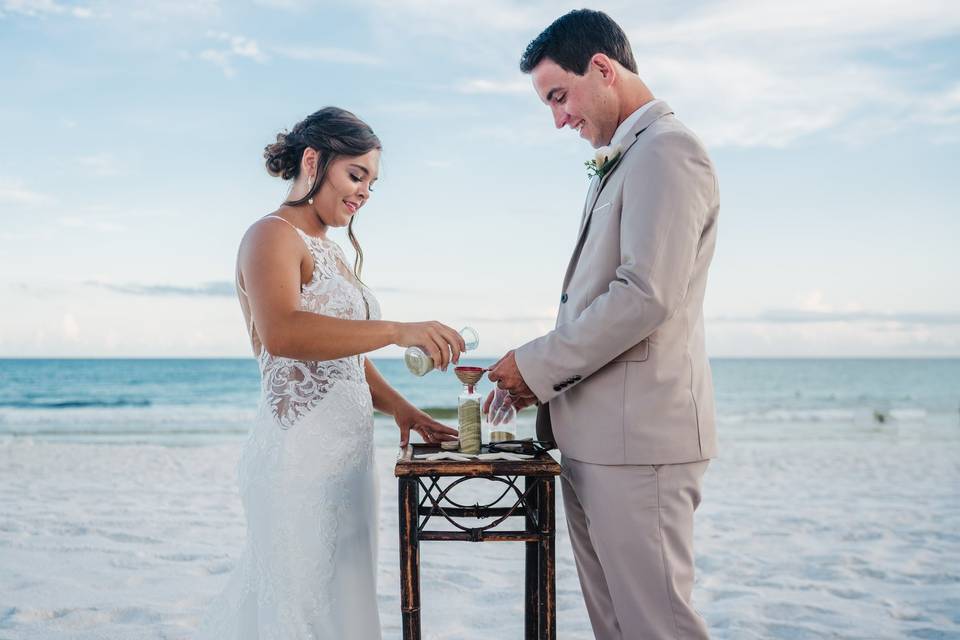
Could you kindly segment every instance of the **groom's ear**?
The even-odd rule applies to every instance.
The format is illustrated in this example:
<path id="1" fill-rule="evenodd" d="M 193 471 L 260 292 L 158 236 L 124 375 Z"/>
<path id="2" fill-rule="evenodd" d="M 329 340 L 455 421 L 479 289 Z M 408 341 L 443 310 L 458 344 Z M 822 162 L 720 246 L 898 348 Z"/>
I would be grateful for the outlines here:
<path id="1" fill-rule="evenodd" d="M 595 53 L 590 61 L 590 67 L 598 71 L 605 84 L 611 84 L 616 78 L 617 72 L 613 60 L 604 54 L 600 53 Z"/>

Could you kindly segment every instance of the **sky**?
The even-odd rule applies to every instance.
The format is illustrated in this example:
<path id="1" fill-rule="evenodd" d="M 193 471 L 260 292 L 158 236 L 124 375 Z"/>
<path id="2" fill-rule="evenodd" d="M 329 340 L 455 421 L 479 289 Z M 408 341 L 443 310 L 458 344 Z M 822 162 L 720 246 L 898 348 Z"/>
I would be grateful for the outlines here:
<path id="1" fill-rule="evenodd" d="M 354 226 L 365 252 L 364 280 L 377 292 L 386 320 L 438 320 L 457 328 L 469 324 L 480 332 L 479 355 L 494 357 L 553 328 L 564 270 L 573 247 L 588 181 L 583 163 L 593 152 L 572 130 L 558 131 L 517 63 L 524 48 L 552 20 L 580 4 L 557 2 L 382 0 L 354 3 L 299 0 L 121 2 L 117 1 L 0 0 L 0 357 L 241 357 L 251 354 L 232 283 L 237 245 L 248 225 L 283 202 L 288 184 L 265 173 L 262 148 L 306 115 L 328 104 L 347 108 L 369 122 L 384 144 L 380 181 Z M 703 141 L 717 167 L 721 192 L 718 242 L 705 300 L 707 350 L 713 357 L 960 356 L 960 3 L 952 1 L 652 2 L 632 0 L 591 5 L 610 14 L 629 35 L 643 80 Z M 341 230 L 330 234 L 353 255 Z M 395 356 L 402 350 L 390 346 L 376 355 Z"/>

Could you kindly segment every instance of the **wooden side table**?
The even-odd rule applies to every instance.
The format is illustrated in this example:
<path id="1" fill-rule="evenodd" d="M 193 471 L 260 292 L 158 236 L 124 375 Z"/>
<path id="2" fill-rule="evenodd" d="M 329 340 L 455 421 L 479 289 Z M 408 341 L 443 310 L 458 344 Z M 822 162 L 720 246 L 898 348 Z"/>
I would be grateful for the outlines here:
<path id="1" fill-rule="evenodd" d="M 555 579 L 555 477 L 560 474 L 560 466 L 549 453 L 541 452 L 533 459 L 520 461 L 415 461 L 414 455 L 438 452 L 438 446 L 413 444 L 403 449 L 395 467 L 395 474 L 399 483 L 399 516 L 401 596 L 403 640 L 421 640 L 419 563 L 421 541 L 525 542 L 525 639 L 556 640 Z M 451 489 L 468 481 L 495 482 L 503 485 L 503 493 L 491 503 L 468 505 L 455 502 L 449 496 Z M 524 518 L 523 530 L 510 530 L 503 528 L 508 518 Z M 427 525 L 432 521 L 452 523 L 454 530 L 430 530 Z M 480 526 L 471 527 L 463 521 L 469 518 L 493 520 Z M 517 483 L 523 478 L 522 487 Z"/>

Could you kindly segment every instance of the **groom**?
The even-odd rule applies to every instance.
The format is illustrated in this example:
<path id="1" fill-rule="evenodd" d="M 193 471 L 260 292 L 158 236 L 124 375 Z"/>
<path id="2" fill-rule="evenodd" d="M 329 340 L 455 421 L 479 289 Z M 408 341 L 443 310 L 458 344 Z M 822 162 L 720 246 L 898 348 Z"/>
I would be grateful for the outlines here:
<path id="1" fill-rule="evenodd" d="M 569 533 L 594 634 L 600 640 L 707 639 L 706 624 L 690 603 L 694 579 L 693 516 L 700 501 L 702 476 L 716 451 L 712 379 L 704 345 L 703 301 L 708 269 L 714 252 L 719 199 L 714 167 L 698 138 L 678 120 L 665 102 L 656 100 L 640 78 L 628 39 L 622 29 L 604 13 L 579 9 L 560 17 L 527 46 L 520 63 L 541 100 L 551 109 L 556 127 L 573 129 L 600 151 L 594 164 L 577 242 L 565 274 L 555 330 L 507 353 L 492 369 L 489 378 L 508 391 L 518 408 L 537 402 L 537 437 L 555 441 L 562 455 L 562 489 Z"/>

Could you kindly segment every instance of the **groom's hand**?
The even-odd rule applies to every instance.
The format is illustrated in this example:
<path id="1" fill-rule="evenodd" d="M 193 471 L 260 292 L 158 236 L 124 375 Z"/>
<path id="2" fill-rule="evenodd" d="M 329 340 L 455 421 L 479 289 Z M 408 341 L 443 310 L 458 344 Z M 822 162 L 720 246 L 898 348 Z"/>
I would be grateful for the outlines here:
<path id="1" fill-rule="evenodd" d="M 515 353 L 512 349 L 490 368 L 487 379 L 497 384 L 497 387 L 506 390 L 514 398 L 514 405 L 518 409 L 535 403 L 537 399 L 524 380 L 516 364 Z"/>
<path id="2" fill-rule="evenodd" d="M 515 413 L 528 406 L 536 404 L 537 400 L 535 397 L 513 398 L 515 397 L 499 389 L 495 389 L 490 391 L 485 400 L 482 407 L 482 411 L 490 424 L 497 425 L 504 421 L 510 419 L 511 412 Z"/>

